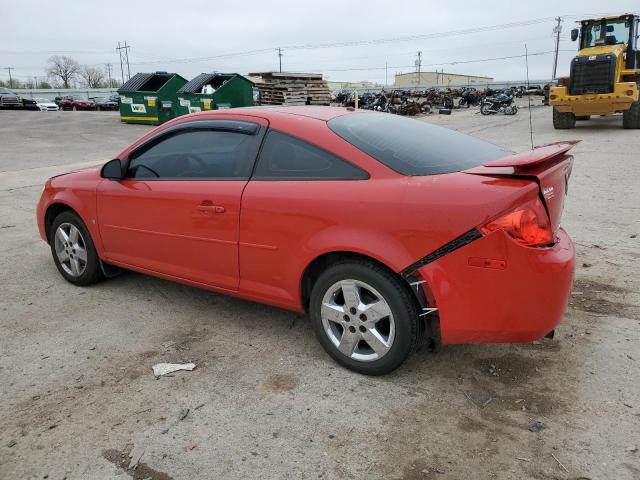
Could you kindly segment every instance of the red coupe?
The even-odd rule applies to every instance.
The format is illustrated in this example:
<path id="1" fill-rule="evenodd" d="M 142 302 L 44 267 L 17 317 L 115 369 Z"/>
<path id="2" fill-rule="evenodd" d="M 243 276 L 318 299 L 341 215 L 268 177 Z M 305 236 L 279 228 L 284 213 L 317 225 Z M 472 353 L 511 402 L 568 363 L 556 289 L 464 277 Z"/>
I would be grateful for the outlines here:
<path id="1" fill-rule="evenodd" d="M 517 154 L 481 140 L 420 121 L 382 113 L 325 107 L 279 107 L 220 110 L 180 117 L 153 130 L 104 165 L 48 179 L 36 210 L 40 235 L 50 245 L 55 264 L 65 279 L 83 287 L 127 269 L 308 314 L 316 334 L 324 349 L 342 365 L 365 374 L 383 374 L 396 368 L 423 342 L 460 343 L 528 342 L 550 334 L 563 317 L 573 280 L 574 248 L 560 222 L 573 159 L 567 152 L 575 142 L 550 144 Z"/>
<path id="2" fill-rule="evenodd" d="M 92 100 L 86 99 L 79 95 L 71 95 L 59 99 L 57 103 L 60 109 L 64 111 L 71 110 L 75 111 L 78 110 L 96 110 L 96 103 Z"/>

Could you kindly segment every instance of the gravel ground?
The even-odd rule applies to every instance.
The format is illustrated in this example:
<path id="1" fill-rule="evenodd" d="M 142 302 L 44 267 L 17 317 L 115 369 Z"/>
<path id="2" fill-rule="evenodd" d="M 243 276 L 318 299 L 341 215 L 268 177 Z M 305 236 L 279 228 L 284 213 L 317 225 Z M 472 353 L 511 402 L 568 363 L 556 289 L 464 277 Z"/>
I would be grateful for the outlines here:
<path id="1" fill-rule="evenodd" d="M 553 131 L 549 107 L 534 107 L 532 113 L 535 143 L 574 138 L 584 140 L 573 149 L 576 157 L 563 224 L 576 242 L 578 259 L 573 299 L 555 339 L 524 345 L 445 346 L 435 353 L 419 352 L 402 369 L 382 378 L 366 378 L 338 367 L 320 349 L 304 316 L 131 273 L 89 288 L 76 288 L 61 278 L 36 230 L 34 208 L 44 180 L 54 174 L 109 159 L 148 128 L 121 125 L 116 114 L 101 112 L 0 112 L 0 405 L 0 479 L 105 479 L 300 478 L 509 479 L 640 479 L 640 266 L 640 217 L 638 169 L 639 132 L 622 130 L 620 118 L 595 118 L 572 131 Z M 470 110 L 423 118 L 520 151 L 529 147 L 529 112 L 524 108 L 514 117 L 483 117 Z M 158 362 L 195 361 L 197 370 L 155 380 L 150 367 Z M 533 433 L 527 428 L 536 420 L 545 428 Z M 130 456 L 139 463 L 130 468 Z"/>

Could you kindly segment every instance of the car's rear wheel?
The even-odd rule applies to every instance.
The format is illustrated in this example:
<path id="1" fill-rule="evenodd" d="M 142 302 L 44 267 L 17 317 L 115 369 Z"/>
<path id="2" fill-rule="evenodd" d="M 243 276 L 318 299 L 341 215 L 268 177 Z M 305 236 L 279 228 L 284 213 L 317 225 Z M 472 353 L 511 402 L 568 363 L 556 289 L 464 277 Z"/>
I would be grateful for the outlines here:
<path id="1" fill-rule="evenodd" d="M 50 245 L 55 264 L 62 276 L 68 281 L 79 286 L 86 286 L 98 282 L 104 278 L 97 253 L 89 232 L 79 216 L 72 212 L 66 211 L 61 213 L 54 219 L 50 231 Z"/>
<path id="2" fill-rule="evenodd" d="M 310 315 L 317 338 L 329 355 L 342 365 L 357 372 L 369 375 L 381 375 L 392 371 L 401 365 L 417 346 L 419 313 L 411 293 L 395 275 L 377 264 L 367 261 L 350 261 L 336 264 L 324 271 L 313 286 L 310 302 Z"/>

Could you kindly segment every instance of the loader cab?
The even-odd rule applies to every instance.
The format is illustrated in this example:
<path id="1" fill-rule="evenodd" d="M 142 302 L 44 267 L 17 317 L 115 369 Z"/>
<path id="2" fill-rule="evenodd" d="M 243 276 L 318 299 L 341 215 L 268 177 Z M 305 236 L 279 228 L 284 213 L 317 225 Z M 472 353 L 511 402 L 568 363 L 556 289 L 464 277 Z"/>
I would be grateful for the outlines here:
<path id="1" fill-rule="evenodd" d="M 574 41 L 579 38 L 579 50 L 588 49 L 596 47 L 605 47 L 617 45 L 624 45 L 626 58 L 625 67 L 628 69 L 638 68 L 640 65 L 640 54 L 637 47 L 638 31 L 638 16 L 631 14 L 627 14 L 617 17 L 610 17 L 598 19 L 583 20 L 579 29 L 572 30 L 570 38 Z"/>

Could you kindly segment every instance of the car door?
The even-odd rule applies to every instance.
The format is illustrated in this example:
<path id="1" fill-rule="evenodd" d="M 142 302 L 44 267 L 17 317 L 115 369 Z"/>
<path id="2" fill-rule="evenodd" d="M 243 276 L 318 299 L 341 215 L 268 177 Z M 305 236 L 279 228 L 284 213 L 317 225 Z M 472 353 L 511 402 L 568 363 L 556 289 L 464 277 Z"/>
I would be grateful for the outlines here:
<path id="1" fill-rule="evenodd" d="M 361 223 L 360 218 L 367 215 L 375 218 L 375 214 L 364 200 L 371 191 L 367 186 L 368 172 L 328 151 L 306 141 L 272 129 L 265 137 L 252 178 L 243 194 L 240 233 L 240 291 L 249 296 L 254 296 L 288 308 L 297 304 L 295 293 L 300 285 L 299 268 L 317 248 L 318 232 L 333 235 L 342 225 L 351 223 L 356 224 Z"/>
<path id="2" fill-rule="evenodd" d="M 190 121 L 162 132 L 134 150 L 123 162 L 126 167 L 125 179 L 116 181 L 104 179 L 99 185 L 97 195 L 97 208 L 100 233 L 106 253 L 106 260 L 118 264 L 230 290 L 237 290 L 239 281 L 238 262 L 238 241 L 240 201 L 254 163 L 263 129 L 258 123 L 226 120 Z"/>

